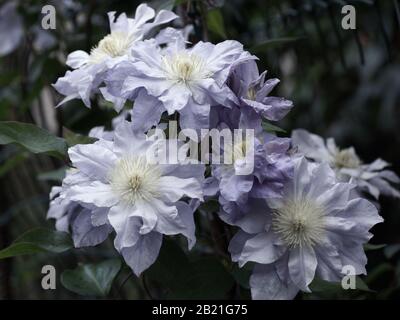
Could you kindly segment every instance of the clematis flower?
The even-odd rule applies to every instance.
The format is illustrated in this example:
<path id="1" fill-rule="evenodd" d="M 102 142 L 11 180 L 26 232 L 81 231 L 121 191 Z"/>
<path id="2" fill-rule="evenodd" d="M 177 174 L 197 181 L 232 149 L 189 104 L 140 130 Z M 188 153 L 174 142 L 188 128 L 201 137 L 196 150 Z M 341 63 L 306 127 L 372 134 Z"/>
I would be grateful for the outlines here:
<path id="1" fill-rule="evenodd" d="M 201 187 L 204 174 L 204 166 L 196 165 L 160 164 L 155 161 L 156 156 L 165 145 L 166 141 L 158 139 L 148 140 L 145 135 L 134 130 L 131 123 L 125 121 L 117 125 L 112 141 L 100 139 L 93 144 L 75 146 L 69 149 L 69 155 L 73 165 L 85 179 L 72 184 L 67 195 L 68 199 L 86 206 L 102 208 L 107 212 L 106 217 L 116 234 L 114 245 L 135 273 L 139 274 L 153 263 L 158 255 L 162 240 L 162 235 L 171 235 L 182 234 L 188 239 L 190 248 L 194 245 L 195 241 L 193 214 L 194 208 L 185 202 L 182 198 L 197 199 L 202 199 L 202 191 Z"/>
<path id="2" fill-rule="evenodd" d="M 250 280 L 251 291 L 253 299 L 293 299 L 299 291 L 310 292 L 309 285 L 315 277 L 328 281 L 341 281 L 343 266 L 351 266 L 356 274 L 365 274 L 367 260 L 362 246 L 373 236 L 369 231 L 375 224 L 383 221 L 374 205 L 367 200 L 352 197 L 353 184 L 337 182 L 334 171 L 326 163 L 318 164 L 308 162 L 305 157 L 294 159 L 294 178 L 285 184 L 283 198 L 270 199 L 266 202 L 254 202 L 253 208 L 235 223 L 242 228 L 232 239 L 229 248 L 233 260 L 241 266 L 251 261 L 256 263 Z"/>
<path id="3" fill-rule="evenodd" d="M 106 82 L 112 83 L 124 76 L 124 80 L 119 94 L 113 94 L 127 98 L 134 96 L 142 89 L 146 89 L 146 95 L 136 97 L 135 108 L 142 109 L 148 96 L 158 99 L 161 103 L 162 111 L 167 111 L 169 115 L 177 111 L 180 115 L 180 124 L 182 128 L 191 128 L 196 129 L 209 128 L 210 107 L 218 105 L 228 107 L 238 102 L 236 97 L 226 84 L 229 73 L 232 67 L 237 64 L 255 58 L 243 50 L 243 46 L 235 41 L 225 41 L 216 45 L 205 42 L 200 42 L 188 49 L 184 48 L 186 43 L 177 37 L 175 44 L 162 51 L 158 46 L 156 41 L 147 40 L 139 43 L 132 49 L 132 61 L 117 66 L 110 74 Z M 142 114 L 147 113 L 152 113 L 160 115 L 160 108 L 154 103 L 154 110 L 137 111 Z M 139 121 L 145 121 L 142 117 Z"/>
<path id="4" fill-rule="evenodd" d="M 382 159 L 377 159 L 373 162 L 369 164 L 363 164 L 361 160 L 356 153 L 353 147 L 342 149 L 338 148 L 333 138 L 330 138 L 325 142 L 322 137 L 308 132 L 302 129 L 293 130 L 292 137 L 293 145 L 297 147 L 299 152 L 311 160 L 318 162 L 326 162 L 334 169 L 339 180 L 344 181 L 350 181 L 358 186 L 361 191 L 366 191 L 378 200 L 380 194 L 400 198 L 400 192 L 391 184 L 400 184 L 400 179 L 393 171 L 386 169 L 391 165 Z"/>
<path id="5" fill-rule="evenodd" d="M 234 68 L 229 83 L 230 87 L 236 94 L 239 97 L 241 105 L 249 106 L 256 112 L 263 117 L 274 122 L 280 120 L 290 111 L 293 106 L 293 102 L 289 100 L 280 97 L 268 96 L 271 92 L 280 81 L 277 78 L 265 80 L 267 72 L 265 70 L 260 76 L 257 64 L 253 59 L 248 62 L 241 64 Z"/>
<path id="6" fill-rule="evenodd" d="M 95 246 L 106 240 L 112 229 L 107 219 L 107 209 L 85 204 L 71 200 L 69 196 L 69 192 L 72 185 L 79 183 L 83 181 L 87 181 L 86 177 L 82 175 L 75 169 L 68 169 L 61 187 L 53 187 L 50 194 L 50 204 L 47 216 L 48 219 L 56 219 L 55 225 L 57 230 L 71 233 L 74 244 L 76 248 L 91 246 Z"/>
<path id="7" fill-rule="evenodd" d="M 69 53 L 66 64 L 70 67 L 75 70 L 67 72 L 65 76 L 59 79 L 54 86 L 57 90 L 66 97 L 58 104 L 60 105 L 72 99 L 81 98 L 87 107 L 90 107 L 90 95 L 97 90 L 103 81 L 106 73 L 109 69 L 128 58 L 131 50 L 137 42 L 144 39 L 154 28 L 171 21 L 179 17 L 172 12 L 167 10 L 162 10 L 156 15 L 154 10 L 145 4 L 141 4 L 137 8 L 134 19 L 129 18 L 123 13 L 115 20 L 115 12 L 108 13 L 110 24 L 111 33 L 106 36 L 88 53 L 80 50 Z M 118 102 L 115 107 L 118 112 L 123 108 L 123 101 L 118 99 L 118 97 L 114 97 L 114 102 Z M 106 91 L 105 95 L 111 98 Z"/>
<path id="8" fill-rule="evenodd" d="M 212 174 L 205 182 L 205 191 L 208 196 L 218 195 L 220 203 L 227 214 L 220 213 L 220 218 L 231 225 L 238 219 L 236 207 L 240 208 L 242 212 L 248 212 L 249 204 L 256 199 L 278 198 L 282 196 L 284 182 L 292 177 L 293 165 L 289 154 L 290 138 L 280 138 L 275 135 L 264 132 L 261 125 L 262 118 L 248 106 L 243 106 L 230 109 L 222 109 L 213 114 L 214 121 L 218 119 L 215 125 L 218 129 L 228 128 L 232 131 L 236 129 L 253 130 L 254 134 L 252 137 L 227 141 L 222 145 L 221 155 L 227 150 L 232 157 L 232 163 L 212 164 Z"/>

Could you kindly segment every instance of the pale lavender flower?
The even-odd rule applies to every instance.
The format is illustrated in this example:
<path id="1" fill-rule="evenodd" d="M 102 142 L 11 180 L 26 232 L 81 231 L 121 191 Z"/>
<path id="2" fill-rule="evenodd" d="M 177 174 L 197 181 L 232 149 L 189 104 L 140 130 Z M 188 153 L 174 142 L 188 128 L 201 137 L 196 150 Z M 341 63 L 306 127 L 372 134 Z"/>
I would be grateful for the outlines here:
<path id="1" fill-rule="evenodd" d="M 292 137 L 293 145 L 298 148 L 298 151 L 309 159 L 318 162 L 323 162 L 327 163 L 334 169 L 339 180 L 344 181 L 350 181 L 358 186 L 360 190 L 365 191 L 378 200 L 380 194 L 400 198 L 400 192 L 391 184 L 400 184 L 400 179 L 393 171 L 386 169 L 391 165 L 382 159 L 377 159 L 373 162 L 369 164 L 364 164 L 356 153 L 353 147 L 342 149 L 338 148 L 333 138 L 328 138 L 325 143 L 323 138 L 315 134 L 312 134 L 303 129 L 293 130 Z"/>
<path id="2" fill-rule="evenodd" d="M 114 94 L 129 99 L 136 98 L 134 109 L 141 109 L 150 95 L 161 102 L 162 110 L 157 104 L 152 103 L 154 109 L 138 110 L 139 114 L 150 113 L 161 116 L 160 112 L 167 111 L 169 115 L 177 111 L 180 115 L 180 124 L 182 128 L 209 128 L 210 107 L 215 105 L 229 107 L 238 102 L 236 97 L 226 84 L 227 79 L 232 67 L 237 64 L 255 58 L 243 50 L 243 46 L 235 41 L 225 41 L 216 45 L 201 41 L 189 49 L 185 48 L 185 42 L 177 38 L 175 44 L 171 45 L 166 49 L 160 49 L 155 40 L 148 40 L 138 43 L 132 50 L 133 60 L 117 66 L 110 74 L 106 81 L 107 87 L 124 80 L 120 88 L 120 92 L 116 93 L 111 89 L 107 89 Z M 147 94 L 137 95 L 144 88 Z M 138 121 L 145 121 L 143 117 Z"/>
<path id="3" fill-rule="evenodd" d="M 205 187 L 207 195 L 218 194 L 220 203 L 228 214 L 221 213 L 221 217 L 226 223 L 234 224 L 238 207 L 246 213 L 249 209 L 248 203 L 256 199 L 280 198 L 282 194 L 284 182 L 292 177 L 293 165 L 289 154 L 290 138 L 280 138 L 273 134 L 263 132 L 261 124 L 262 118 L 248 106 L 243 106 L 230 109 L 220 109 L 212 114 L 214 125 L 219 129 L 227 128 L 233 131 L 237 129 L 254 130 L 254 140 L 250 139 L 228 141 L 222 144 L 221 155 L 224 155 L 225 149 L 229 150 L 228 154 L 232 154 L 232 164 L 212 164 L 212 175 L 207 179 Z"/>
<path id="4" fill-rule="evenodd" d="M 108 13 L 110 24 L 111 33 L 106 36 L 88 53 L 80 50 L 69 53 L 66 64 L 70 67 L 75 70 L 67 72 L 65 76 L 59 79 L 54 86 L 60 93 L 66 96 L 60 103 L 60 105 L 72 99 L 81 98 L 87 107 L 90 107 L 90 95 L 97 90 L 103 81 L 107 71 L 122 61 L 127 60 L 130 54 L 130 50 L 140 41 L 144 39 L 154 28 L 178 18 L 173 12 L 166 10 L 162 10 L 156 14 L 154 10 L 145 4 L 142 4 L 137 7 L 134 19 L 129 18 L 123 13 L 115 20 L 115 12 Z M 124 101 L 114 96 L 115 108 L 118 112 L 122 109 Z M 113 97 L 106 92 L 109 100 Z"/>
<path id="5" fill-rule="evenodd" d="M 135 273 L 139 274 L 154 262 L 160 249 L 163 234 L 168 235 L 182 234 L 188 238 L 190 248 L 195 244 L 195 229 L 193 217 L 193 208 L 183 201 L 183 197 L 194 199 L 202 199 L 202 191 L 201 187 L 204 174 L 204 166 L 198 165 L 158 164 L 153 157 L 163 150 L 166 141 L 158 139 L 154 140 L 147 139 L 145 135 L 134 130 L 130 122 L 122 122 L 115 128 L 113 141 L 101 139 L 92 144 L 74 146 L 69 149 L 70 158 L 74 166 L 85 179 L 71 186 L 68 193 L 68 198 L 72 201 L 99 208 L 104 208 L 107 212 L 107 219 L 116 233 L 115 246 Z"/>
<path id="6" fill-rule="evenodd" d="M 271 92 L 280 81 L 277 78 L 265 80 L 267 72 L 265 70 L 260 76 L 257 64 L 254 60 L 252 60 L 239 65 L 233 70 L 229 84 L 231 89 L 236 93 L 240 100 L 241 105 L 249 106 L 260 115 L 269 120 L 274 121 L 280 120 L 290 111 L 293 106 L 293 102 L 289 100 L 280 97 L 268 96 Z"/>
<path id="7" fill-rule="evenodd" d="M 293 179 L 285 184 L 284 193 L 282 198 L 254 202 L 252 209 L 235 223 L 242 228 L 231 241 L 229 248 L 233 261 L 239 262 L 239 267 L 251 261 L 256 263 L 250 281 L 250 285 L 253 299 L 293 299 L 299 291 L 310 292 L 309 285 L 315 277 L 328 281 L 340 281 L 344 266 L 348 265 L 354 268 L 354 274 L 365 274 L 367 260 L 362 246 L 373 236 L 369 231 L 375 224 L 383 221 L 374 205 L 367 200 L 352 197 L 353 184 L 337 182 L 334 171 L 326 163 L 320 164 L 311 163 L 302 157 L 294 160 L 295 165 Z"/>
<path id="8" fill-rule="evenodd" d="M 71 200 L 69 196 L 69 192 L 72 185 L 81 183 L 83 181 L 87 181 L 86 177 L 82 175 L 75 169 L 68 169 L 61 187 L 53 187 L 50 194 L 50 204 L 47 216 L 48 219 L 56 219 L 55 225 L 57 230 L 71 233 L 74 244 L 76 248 L 98 245 L 106 239 L 112 230 L 107 218 L 108 209 L 85 204 Z"/>

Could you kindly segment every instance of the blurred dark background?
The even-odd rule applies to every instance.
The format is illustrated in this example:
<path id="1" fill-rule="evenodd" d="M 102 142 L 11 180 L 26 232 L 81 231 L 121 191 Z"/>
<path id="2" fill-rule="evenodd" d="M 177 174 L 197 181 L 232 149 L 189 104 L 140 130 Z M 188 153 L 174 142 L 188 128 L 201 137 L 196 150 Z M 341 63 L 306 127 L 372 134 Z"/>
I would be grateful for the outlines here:
<path id="1" fill-rule="evenodd" d="M 396 0 L 364 0 L 354 1 L 332 0 L 275 0 L 222 0 L 170 1 L 150 1 L 155 9 L 174 7 L 185 23 L 192 23 L 195 27 L 191 40 L 195 42 L 206 37 L 213 42 L 229 39 L 238 40 L 259 57 L 259 71 L 268 70 L 270 77 L 277 77 L 282 80 L 275 94 L 294 100 L 295 108 L 279 125 L 290 135 L 291 129 L 302 128 L 326 137 L 334 137 L 341 147 L 354 146 L 360 157 L 367 163 L 379 157 L 393 164 L 394 171 L 400 175 L 400 2 Z M 109 124 L 116 113 L 99 97 L 93 101 L 93 107 L 90 111 L 77 99 L 58 109 L 53 108 L 61 99 L 50 85 L 66 72 L 65 60 L 68 53 L 78 49 L 87 51 L 109 32 L 107 11 L 126 12 L 131 17 L 140 1 L 107 0 L 11 1 L 1 0 L 0 11 L 12 1 L 17 7 L 11 20 L 9 13 L 0 16 L 0 121 L 11 120 L 34 123 L 58 135 L 66 134 L 64 128 L 85 135 L 92 126 Z M 23 232 L 35 226 L 54 225 L 45 219 L 48 205 L 48 193 L 52 185 L 59 184 L 62 174 L 63 162 L 44 156 L 32 156 L 14 146 L 0 146 L 0 248 L 6 247 Z M 364 280 L 374 292 L 340 293 L 332 292 L 311 297 L 316 298 L 328 298 L 387 299 L 400 298 L 400 245 L 400 200 L 382 197 L 380 203 L 385 223 L 374 228 L 373 244 L 388 244 L 384 249 L 367 251 L 369 276 Z M 114 254 L 111 241 L 103 246 L 103 250 L 80 250 L 58 256 L 45 254 L 0 260 L 0 298 L 42 299 L 47 298 L 78 298 L 60 286 L 55 292 L 45 292 L 40 286 L 42 264 L 53 264 L 62 268 L 75 266 L 77 262 L 91 261 Z M 143 290 L 137 282 L 129 281 L 118 289 L 128 274 L 126 269 L 118 278 L 111 294 L 111 298 L 144 298 Z M 41 8 L 48 3 L 54 5 L 57 11 L 57 30 L 42 30 L 41 25 Z M 343 30 L 341 8 L 347 4 L 355 5 L 357 25 L 356 30 Z"/>

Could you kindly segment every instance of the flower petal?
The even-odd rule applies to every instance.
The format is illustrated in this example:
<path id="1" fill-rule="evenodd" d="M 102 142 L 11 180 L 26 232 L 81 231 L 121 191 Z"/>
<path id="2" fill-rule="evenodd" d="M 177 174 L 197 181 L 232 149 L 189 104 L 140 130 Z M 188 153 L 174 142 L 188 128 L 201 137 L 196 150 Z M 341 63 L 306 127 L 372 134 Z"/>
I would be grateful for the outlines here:
<path id="1" fill-rule="evenodd" d="M 92 183 L 71 186 L 69 191 L 69 195 L 70 199 L 74 201 L 78 201 L 89 204 L 93 204 L 98 207 L 111 207 L 118 203 L 119 199 L 113 192 L 110 186 L 99 181 L 90 182 Z"/>
<path id="2" fill-rule="evenodd" d="M 162 235 L 156 232 L 152 232 L 145 235 L 141 235 L 137 242 L 136 242 L 134 246 L 122 249 L 121 252 L 126 262 L 136 275 L 138 276 L 155 262 L 158 256 L 161 247 L 162 241 Z"/>
<path id="3" fill-rule="evenodd" d="M 159 186 L 158 190 L 165 201 L 175 202 L 181 199 L 185 195 L 191 198 L 200 199 L 204 198 L 203 197 L 201 183 L 197 179 L 193 178 L 182 179 L 172 176 L 162 176 L 159 180 Z"/>
<path id="4" fill-rule="evenodd" d="M 79 68 L 84 65 L 88 62 L 89 56 L 86 52 L 81 50 L 77 50 L 69 54 L 67 58 L 66 65 L 67 65 L 72 68 L 75 69 Z"/>
<path id="5" fill-rule="evenodd" d="M 290 277 L 294 284 L 301 290 L 306 292 L 310 292 L 308 286 L 314 278 L 315 273 L 317 265 L 317 259 L 315 253 L 313 249 L 308 247 L 299 247 L 291 249 L 289 256 L 289 260 L 288 264 Z"/>
<path id="6" fill-rule="evenodd" d="M 103 242 L 108 236 L 112 229 L 110 225 L 93 226 L 91 222 L 91 211 L 88 209 L 83 209 L 77 216 L 74 220 L 72 224 L 72 237 L 76 248 L 91 246 L 95 246 Z"/>
<path id="7" fill-rule="evenodd" d="M 251 295 L 253 300 L 287 300 L 292 299 L 295 297 L 299 290 L 293 283 L 286 284 L 285 282 L 281 280 L 275 269 L 274 264 L 266 265 L 259 265 L 257 264 L 254 268 L 253 272 L 250 278 Z"/>
<path id="8" fill-rule="evenodd" d="M 117 160 L 117 156 L 104 145 L 97 143 L 94 144 L 87 144 L 83 145 L 79 144 L 72 147 L 68 150 L 68 153 L 73 165 L 86 175 L 94 179 L 97 179 L 103 182 L 108 182 L 108 176 L 110 172 L 114 166 Z"/>

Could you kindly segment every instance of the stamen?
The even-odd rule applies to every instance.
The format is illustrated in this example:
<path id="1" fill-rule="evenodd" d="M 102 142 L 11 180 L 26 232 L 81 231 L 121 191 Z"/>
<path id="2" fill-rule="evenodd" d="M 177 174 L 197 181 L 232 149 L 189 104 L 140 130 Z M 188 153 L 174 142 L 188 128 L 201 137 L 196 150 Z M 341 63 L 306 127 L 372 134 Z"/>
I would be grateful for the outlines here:
<path id="1" fill-rule="evenodd" d="M 171 80 L 173 80 L 179 83 L 188 84 L 188 82 L 206 78 L 212 74 L 207 68 L 205 63 L 203 59 L 192 54 L 181 52 L 183 53 L 178 53 L 172 56 L 167 56 L 163 57 L 163 65 L 166 76 Z"/>
<path id="2" fill-rule="evenodd" d="M 333 162 L 332 165 L 334 168 L 357 168 L 361 165 L 361 161 L 357 155 L 356 154 L 353 148 L 346 148 L 348 149 L 338 150 L 334 156 Z"/>
<path id="3" fill-rule="evenodd" d="M 118 32 L 113 32 L 102 39 L 96 47 L 92 48 L 90 55 L 90 61 L 93 63 L 98 63 L 104 61 L 104 59 L 108 57 L 115 58 L 126 54 L 134 39 L 126 33 Z"/>
<path id="4" fill-rule="evenodd" d="M 284 242 L 290 247 L 294 247 L 313 246 L 319 243 L 323 242 L 325 232 L 324 211 L 322 207 L 310 200 L 302 198 L 304 199 L 292 200 L 285 202 L 283 206 L 274 212 L 273 223 L 273 230 L 278 233 Z"/>
<path id="5" fill-rule="evenodd" d="M 122 158 L 117 164 L 110 175 L 110 180 L 112 188 L 121 198 L 127 204 L 132 205 L 139 199 L 149 200 L 150 198 L 158 196 L 158 181 L 161 175 L 159 169 L 154 165 L 148 163 L 145 157 L 127 156 L 129 157 Z"/>

